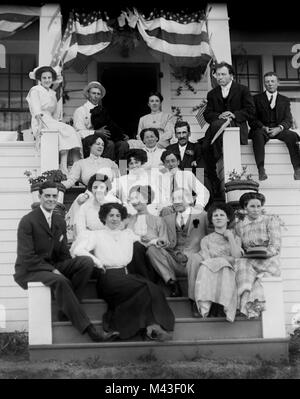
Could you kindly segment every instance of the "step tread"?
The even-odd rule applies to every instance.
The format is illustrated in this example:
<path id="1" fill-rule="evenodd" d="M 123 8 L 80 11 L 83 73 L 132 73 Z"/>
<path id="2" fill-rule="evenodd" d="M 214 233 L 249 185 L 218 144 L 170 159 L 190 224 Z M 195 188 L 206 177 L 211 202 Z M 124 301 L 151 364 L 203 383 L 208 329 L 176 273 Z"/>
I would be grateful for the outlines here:
<path id="1" fill-rule="evenodd" d="M 260 318 L 253 320 L 247 319 L 246 317 L 242 317 L 238 316 L 240 317 L 236 317 L 234 323 L 231 323 L 227 321 L 225 317 L 210 317 L 206 318 L 186 317 L 177 317 L 175 320 L 176 323 L 212 323 L 221 322 L 226 324 L 235 325 L 233 324 L 240 321 L 244 322 L 248 322 L 252 323 L 261 321 L 261 318 Z M 56 322 L 52 322 L 52 327 L 57 327 L 72 326 L 72 323 L 69 321 L 54 321 Z M 91 320 L 91 322 L 95 325 L 100 325 L 102 324 L 102 320 Z"/>
<path id="2" fill-rule="evenodd" d="M 220 344 L 224 343 L 229 344 L 239 344 L 248 342 L 253 343 L 262 343 L 260 342 L 268 343 L 279 342 L 283 343 L 285 342 L 289 342 L 290 338 L 286 337 L 284 338 L 233 338 L 197 340 L 198 339 L 190 340 L 172 340 L 163 342 L 153 341 L 120 341 L 97 343 L 92 342 L 84 343 L 59 343 L 40 345 L 29 345 L 29 349 L 50 348 L 48 349 L 55 348 L 60 349 L 69 348 L 85 348 L 94 347 L 92 348 L 101 347 L 125 347 L 162 346 L 195 345 L 193 344 L 201 345 L 205 345 Z"/>

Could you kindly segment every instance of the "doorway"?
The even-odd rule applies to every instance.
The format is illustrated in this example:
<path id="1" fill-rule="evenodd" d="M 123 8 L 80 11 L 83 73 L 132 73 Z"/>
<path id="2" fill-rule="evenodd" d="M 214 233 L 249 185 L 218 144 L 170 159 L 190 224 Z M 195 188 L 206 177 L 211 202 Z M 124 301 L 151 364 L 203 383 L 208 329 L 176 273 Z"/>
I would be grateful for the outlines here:
<path id="1" fill-rule="evenodd" d="M 151 91 L 160 91 L 160 71 L 159 64 L 153 63 L 98 63 L 98 80 L 102 83 L 106 90 L 106 94 L 103 100 L 103 105 L 108 111 L 114 122 L 118 124 L 130 138 L 134 138 L 137 133 L 139 118 L 144 115 L 149 113 L 150 111 L 147 105 L 148 100 L 148 96 Z"/>

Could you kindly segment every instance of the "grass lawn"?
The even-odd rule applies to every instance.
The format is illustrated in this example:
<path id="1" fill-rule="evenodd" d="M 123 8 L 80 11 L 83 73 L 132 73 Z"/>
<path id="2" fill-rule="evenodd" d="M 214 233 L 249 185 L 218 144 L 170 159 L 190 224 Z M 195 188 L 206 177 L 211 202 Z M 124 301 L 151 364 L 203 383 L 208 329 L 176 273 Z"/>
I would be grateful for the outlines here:
<path id="1" fill-rule="evenodd" d="M 0 340 L 0 379 L 105 379 L 139 379 L 143 378 L 150 379 L 180 379 L 184 378 L 195 379 L 300 379 L 300 329 L 291 336 L 289 361 L 281 362 L 270 362 L 261 360 L 249 361 L 212 360 L 204 358 L 200 358 L 192 361 L 168 362 L 157 361 L 153 359 L 146 359 L 133 363 L 121 363 L 114 365 L 106 365 L 100 359 L 94 358 L 83 361 L 64 362 L 60 361 L 39 361 L 33 362 L 29 360 L 25 333 L 21 338 L 16 334 L 6 335 L 15 338 L 10 338 L 11 342 Z"/>

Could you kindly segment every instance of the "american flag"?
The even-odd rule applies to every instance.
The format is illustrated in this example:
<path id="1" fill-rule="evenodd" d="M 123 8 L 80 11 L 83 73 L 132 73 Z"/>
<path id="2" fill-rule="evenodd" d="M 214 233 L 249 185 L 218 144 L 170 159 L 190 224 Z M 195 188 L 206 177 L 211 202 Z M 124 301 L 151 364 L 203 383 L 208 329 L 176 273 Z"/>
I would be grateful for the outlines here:
<path id="1" fill-rule="evenodd" d="M 40 7 L 16 6 L 10 6 L 4 5 L 0 7 L 0 39 L 8 37 L 12 35 L 18 31 L 25 28 L 38 19 L 40 14 Z"/>
<path id="2" fill-rule="evenodd" d="M 104 50 L 112 42 L 112 30 L 108 25 L 106 21 L 108 18 L 106 12 L 96 11 L 89 13 L 70 12 L 69 18 L 62 40 L 58 47 L 56 52 L 53 57 L 53 63 L 59 62 L 67 68 L 71 66 L 79 72 L 83 72 L 89 62 L 90 57 Z"/>
<path id="3" fill-rule="evenodd" d="M 174 66 L 178 66 L 195 67 L 200 66 L 205 68 L 211 57 L 206 22 L 206 17 L 202 11 L 191 13 L 185 12 L 184 10 L 177 12 L 166 10 L 155 10 L 146 17 L 134 9 L 133 13 L 128 13 L 128 19 L 135 20 L 139 32 L 152 54 L 161 61 L 165 61 Z"/>
<path id="4" fill-rule="evenodd" d="M 199 109 L 196 115 L 195 116 L 201 128 L 201 129 L 205 126 L 206 122 L 203 114 L 206 108 L 207 104 L 207 100 L 203 100 L 199 107 Z"/>

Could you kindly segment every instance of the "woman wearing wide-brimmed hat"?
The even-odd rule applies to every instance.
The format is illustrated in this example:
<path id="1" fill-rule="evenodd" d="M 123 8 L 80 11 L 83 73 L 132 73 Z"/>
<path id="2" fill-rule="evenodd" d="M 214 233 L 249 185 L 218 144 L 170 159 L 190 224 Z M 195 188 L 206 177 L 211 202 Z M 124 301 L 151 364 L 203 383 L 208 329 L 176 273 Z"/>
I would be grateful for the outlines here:
<path id="1" fill-rule="evenodd" d="M 50 130 L 59 132 L 58 138 L 60 158 L 60 169 L 67 174 L 67 163 L 68 151 L 71 150 L 76 149 L 76 151 L 72 151 L 73 161 L 80 159 L 81 140 L 79 135 L 71 126 L 59 121 L 59 113 L 55 91 L 51 89 L 52 85 L 59 82 L 58 71 L 50 66 L 41 66 L 34 69 L 34 71 L 30 72 L 29 77 L 32 79 L 38 80 L 39 84 L 31 88 L 26 98 L 32 117 L 32 122 L 31 122 L 33 134 L 37 136 L 41 130 Z"/>

